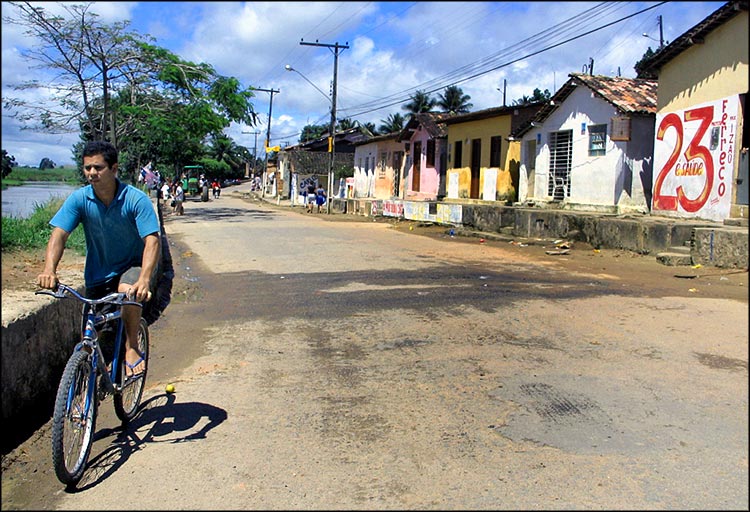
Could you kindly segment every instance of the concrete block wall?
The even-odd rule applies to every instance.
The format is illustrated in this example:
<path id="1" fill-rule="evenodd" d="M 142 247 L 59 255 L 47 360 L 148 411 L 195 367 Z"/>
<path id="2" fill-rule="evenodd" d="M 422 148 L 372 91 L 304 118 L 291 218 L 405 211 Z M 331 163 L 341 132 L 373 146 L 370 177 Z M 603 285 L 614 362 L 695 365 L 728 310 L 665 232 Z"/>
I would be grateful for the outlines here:
<path id="1" fill-rule="evenodd" d="M 748 268 L 748 229 L 719 229 L 703 227 L 694 228 L 692 253 L 693 263 L 724 268 Z"/>
<path id="2" fill-rule="evenodd" d="M 36 408 L 49 406 L 56 393 L 58 384 L 65 365 L 80 335 L 81 303 L 71 299 L 62 300 L 52 299 L 50 304 L 36 308 L 26 315 L 2 328 L 2 416 L 3 424 L 8 425 L 10 419 L 32 415 Z"/>

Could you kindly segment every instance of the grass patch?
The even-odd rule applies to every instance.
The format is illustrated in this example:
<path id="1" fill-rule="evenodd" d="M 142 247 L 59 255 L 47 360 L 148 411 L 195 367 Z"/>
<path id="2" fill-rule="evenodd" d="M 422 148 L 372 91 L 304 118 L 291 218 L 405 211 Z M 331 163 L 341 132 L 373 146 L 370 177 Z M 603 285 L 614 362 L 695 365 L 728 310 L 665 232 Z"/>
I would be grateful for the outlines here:
<path id="1" fill-rule="evenodd" d="M 76 167 L 70 166 L 68 167 L 60 167 L 53 169 L 46 169 L 42 170 L 32 167 L 14 167 L 12 172 L 2 179 L 2 187 L 14 186 L 29 182 L 58 182 L 74 184 L 84 183 L 82 174 Z"/>
<path id="2" fill-rule="evenodd" d="M 31 250 L 42 249 L 46 247 L 52 229 L 49 222 L 65 200 L 58 198 L 54 198 L 44 204 L 36 205 L 33 213 L 28 218 L 2 217 L 2 252 L 17 250 Z M 65 247 L 81 255 L 86 255 L 85 237 L 83 229 L 80 225 L 70 234 Z"/>

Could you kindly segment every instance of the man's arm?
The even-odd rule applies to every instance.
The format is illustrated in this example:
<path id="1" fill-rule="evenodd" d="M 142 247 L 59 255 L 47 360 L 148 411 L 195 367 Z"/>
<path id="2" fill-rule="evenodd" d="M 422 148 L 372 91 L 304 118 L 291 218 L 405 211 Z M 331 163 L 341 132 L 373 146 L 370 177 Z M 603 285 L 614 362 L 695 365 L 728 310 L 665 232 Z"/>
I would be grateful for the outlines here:
<path id="1" fill-rule="evenodd" d="M 59 281 L 56 272 L 57 267 L 61 259 L 65 249 L 65 245 L 70 233 L 58 227 L 54 227 L 51 233 L 47 246 L 45 257 L 45 266 L 43 271 L 38 276 L 37 281 L 38 287 L 49 289 L 55 289 Z"/>
<path id="2" fill-rule="evenodd" d="M 161 243 L 159 233 L 154 233 L 144 237 L 144 241 L 145 245 L 143 253 L 140 275 L 137 282 L 132 286 L 131 295 L 137 301 L 142 302 L 150 299 L 150 291 L 151 279 L 154 272 L 158 265 L 161 253 Z"/>

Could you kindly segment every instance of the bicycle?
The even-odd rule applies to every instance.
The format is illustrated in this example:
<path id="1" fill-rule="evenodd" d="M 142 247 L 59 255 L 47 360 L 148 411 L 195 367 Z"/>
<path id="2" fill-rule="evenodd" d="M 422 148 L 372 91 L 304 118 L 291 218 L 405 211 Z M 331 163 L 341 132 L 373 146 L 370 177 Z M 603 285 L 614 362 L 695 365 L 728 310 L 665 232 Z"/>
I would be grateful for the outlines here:
<path id="1" fill-rule="evenodd" d="M 63 372 L 57 392 L 54 408 L 52 426 L 52 456 L 55 472 L 59 480 L 68 486 L 75 485 L 82 478 L 93 441 L 98 405 L 107 395 L 112 394 L 116 414 L 124 426 L 136 416 L 143 393 L 148 366 L 149 344 L 148 324 L 142 318 L 138 331 L 138 348 L 146 365 L 143 372 L 130 376 L 126 376 L 124 321 L 122 317 L 122 306 L 133 305 L 143 307 L 141 303 L 129 300 L 126 293 L 113 292 L 99 299 L 88 299 L 69 286 L 59 283 L 55 290 L 38 290 L 34 294 L 46 294 L 58 299 L 73 298 L 82 302 L 81 340 L 76 344 Z M 113 356 L 109 369 L 106 364 L 99 337 L 109 326 L 114 327 L 115 335 Z"/>

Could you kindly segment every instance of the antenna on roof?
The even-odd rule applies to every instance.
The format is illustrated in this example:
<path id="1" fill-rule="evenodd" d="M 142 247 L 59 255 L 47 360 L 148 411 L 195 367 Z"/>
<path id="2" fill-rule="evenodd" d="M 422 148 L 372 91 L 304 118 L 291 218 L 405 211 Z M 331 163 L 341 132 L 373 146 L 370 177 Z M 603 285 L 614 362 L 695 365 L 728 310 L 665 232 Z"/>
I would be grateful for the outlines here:
<path id="1" fill-rule="evenodd" d="M 590 57 L 589 64 L 584 64 L 582 67 L 582 73 L 587 73 L 587 71 L 589 75 L 593 75 L 593 66 L 594 62 L 593 58 Z"/>

